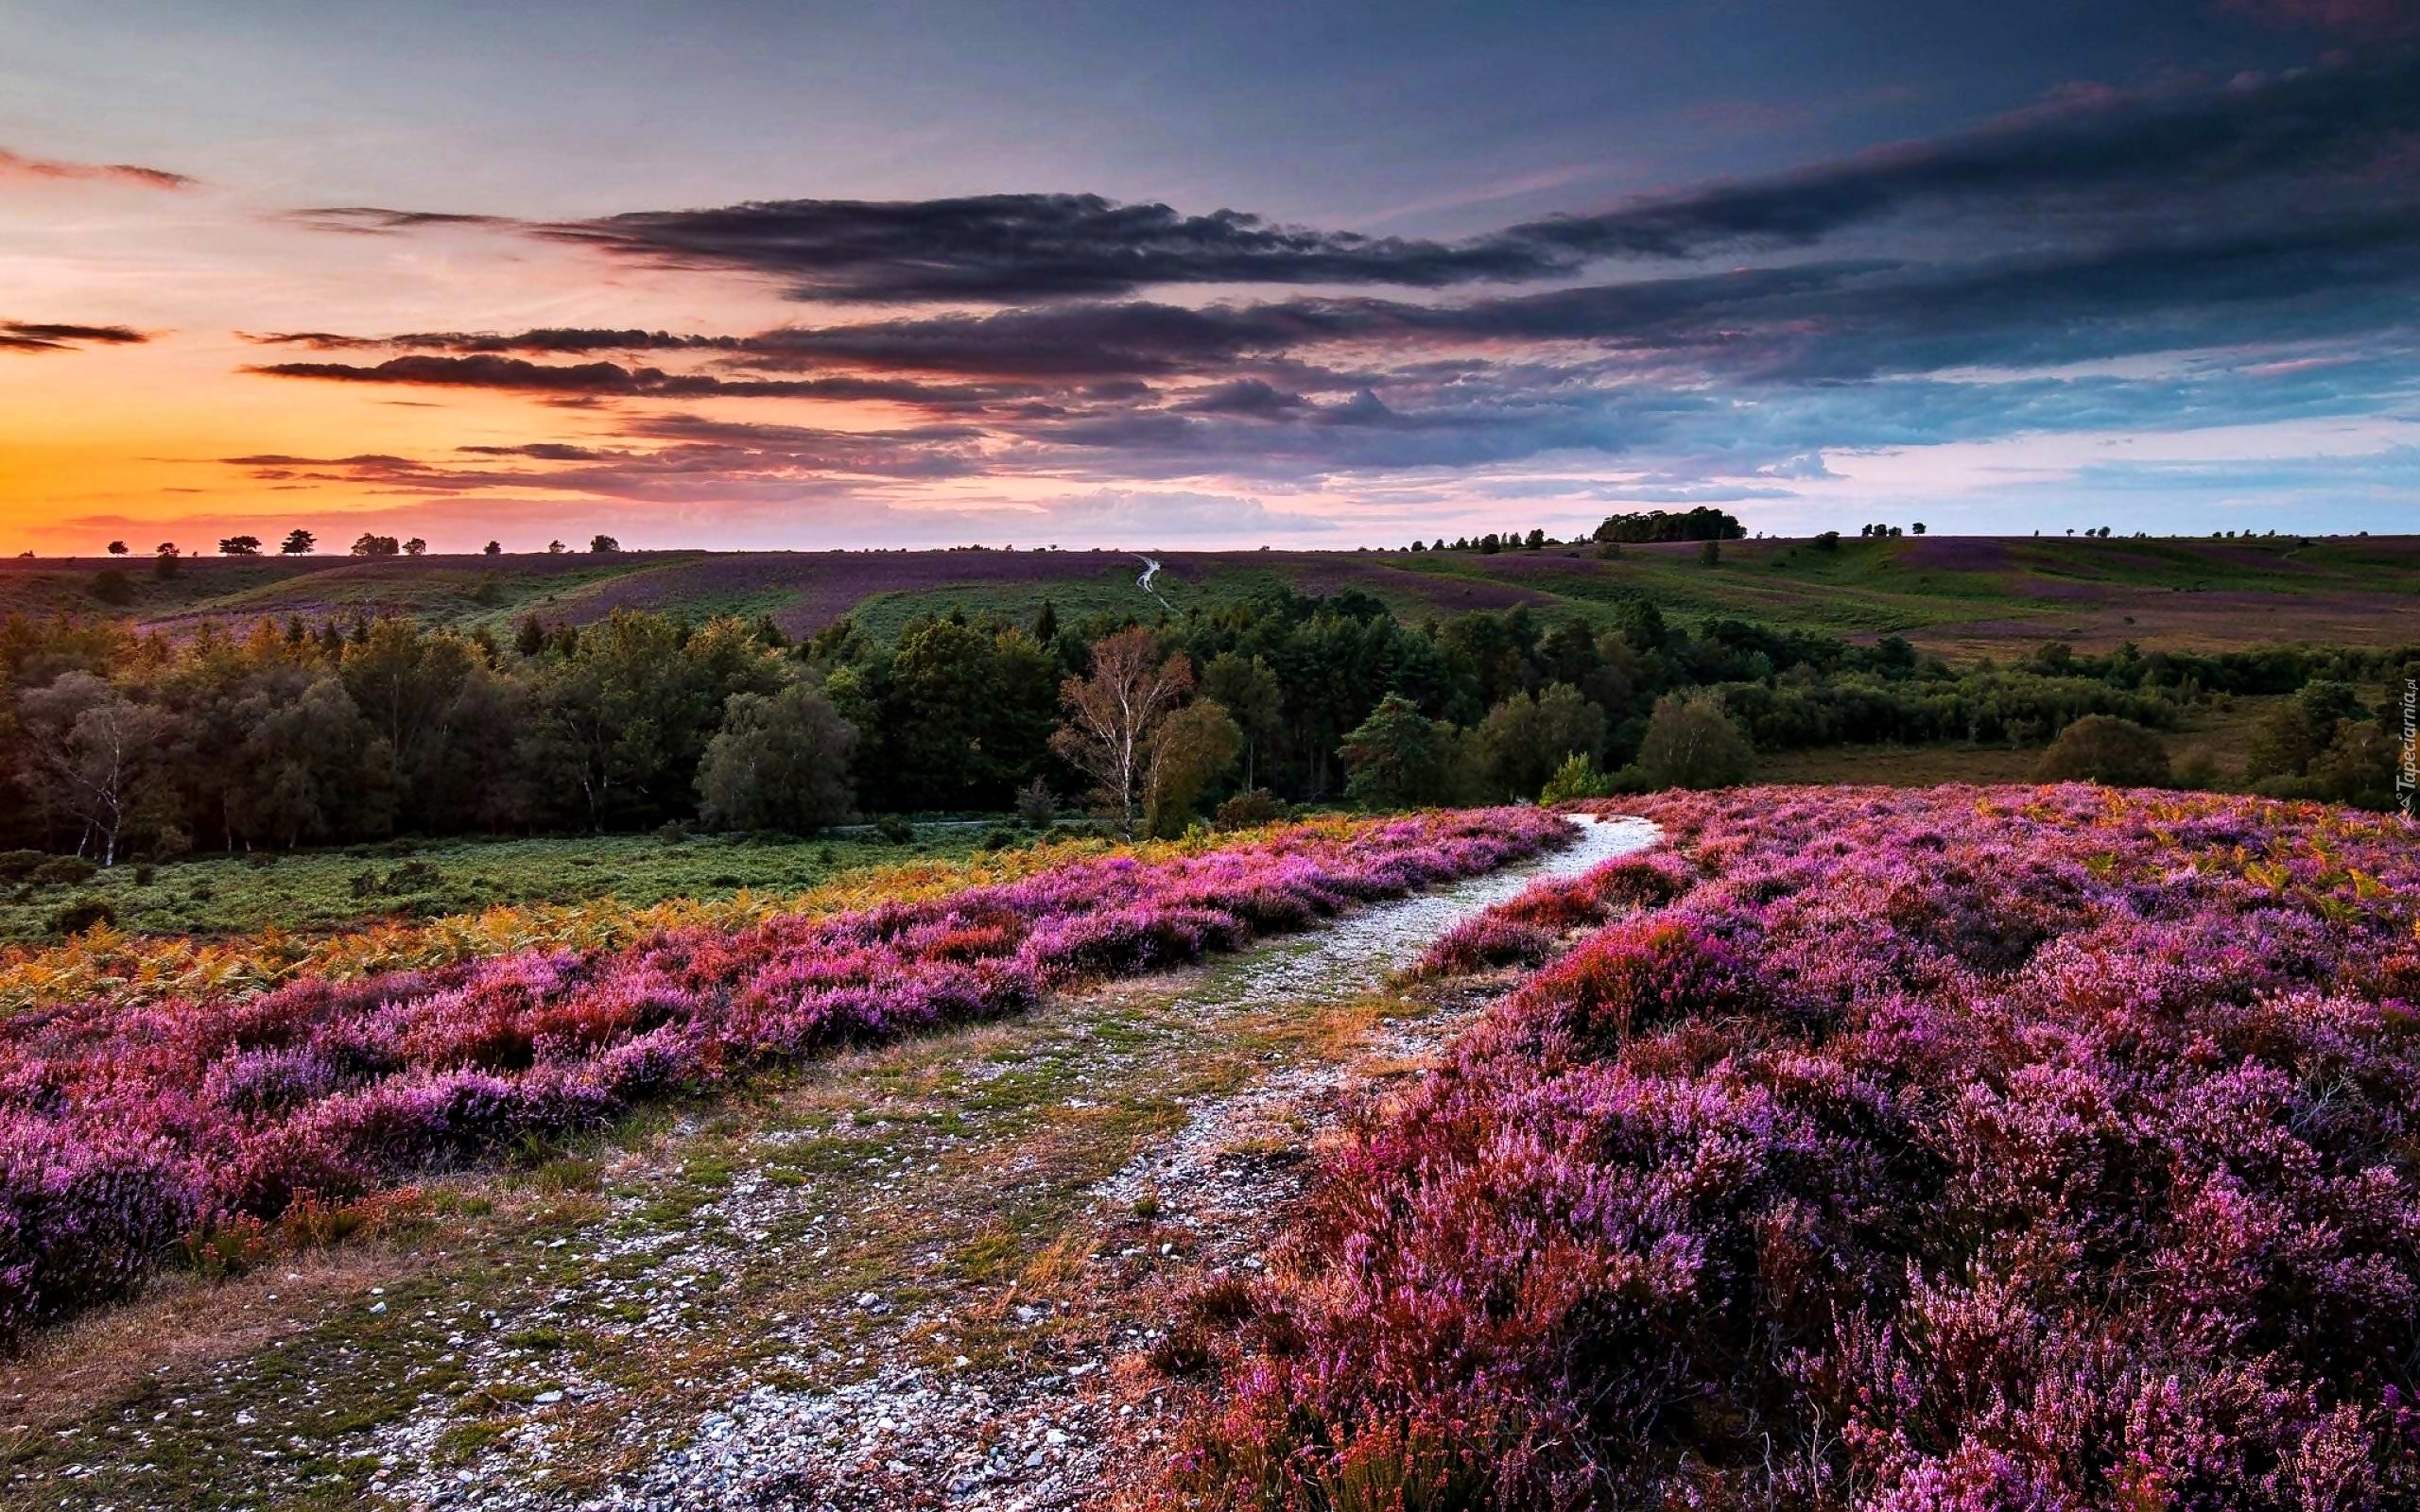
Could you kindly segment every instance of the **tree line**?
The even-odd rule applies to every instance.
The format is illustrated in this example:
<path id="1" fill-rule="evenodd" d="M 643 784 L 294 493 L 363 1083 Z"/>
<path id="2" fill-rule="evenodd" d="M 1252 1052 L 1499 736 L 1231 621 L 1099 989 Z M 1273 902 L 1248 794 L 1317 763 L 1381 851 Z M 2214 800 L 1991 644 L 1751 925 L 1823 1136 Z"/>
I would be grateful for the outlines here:
<path id="1" fill-rule="evenodd" d="M 1890 636 L 1869 646 L 1723 618 L 1684 628 L 1643 597 L 1623 602 L 1604 624 L 1542 619 L 1523 608 L 1409 625 L 1357 589 L 1318 599 L 1275 586 L 1257 598 L 1146 623 L 1108 615 L 1064 625 L 1048 603 L 1028 622 L 959 614 L 923 618 L 884 641 L 845 617 L 795 644 L 770 623 L 623 612 L 583 627 L 525 620 L 510 634 L 425 628 L 406 619 L 261 622 L 241 635 L 211 627 L 179 639 L 95 619 L 10 617 L 0 636 L 0 846 L 78 851 L 95 858 L 348 842 L 389 835 L 641 829 L 674 822 L 805 832 L 860 815 L 1089 807 L 1125 830 L 1169 833 L 1226 802 L 1242 818 L 1294 801 L 1352 798 L 1383 804 L 1494 800 L 1657 783 L 1738 781 L 1750 751 L 1884 741 L 2039 744 L 2090 714 L 2163 730 L 2208 696 L 2321 688 L 2265 747 L 2254 775 L 2285 786 L 2393 757 L 2393 743 L 2345 689 L 2420 668 L 2420 651 L 2306 650 L 2081 655 L 2053 644 L 2018 660 L 1953 665 Z"/>

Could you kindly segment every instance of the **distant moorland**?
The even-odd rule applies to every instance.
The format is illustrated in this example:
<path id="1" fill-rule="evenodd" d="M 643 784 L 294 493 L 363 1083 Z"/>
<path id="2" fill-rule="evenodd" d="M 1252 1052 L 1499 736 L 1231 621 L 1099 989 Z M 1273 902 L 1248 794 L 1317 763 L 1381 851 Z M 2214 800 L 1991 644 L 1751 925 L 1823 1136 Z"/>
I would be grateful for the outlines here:
<path id="1" fill-rule="evenodd" d="M 1407 621 L 1520 607 L 1612 625 L 1621 604 L 1643 596 L 1681 620 L 1721 616 L 1861 640 L 1891 632 L 1941 654 L 2003 652 L 2058 639 L 2090 651 L 2127 643 L 2202 651 L 2279 642 L 2380 646 L 2408 639 L 2420 598 L 2420 537 L 2183 539 L 1910 537 L 1884 539 L 1728 541 L 1710 565 L 1697 541 L 1626 545 L 1610 560 L 1583 543 L 1507 550 L 1162 552 L 1152 588 L 1177 612 L 1244 601 L 1280 584 L 1315 598 L 1360 588 Z M 186 557 L 164 577 L 148 558 L 0 559 L 0 610 L 129 615 L 144 627 L 178 631 L 206 622 L 240 627 L 261 618 L 406 615 L 428 626 L 503 628 L 533 612 L 551 623 L 593 624 L 618 609 L 644 609 L 684 619 L 769 616 L 788 636 L 806 636 L 844 614 L 881 639 L 921 615 L 956 610 L 1029 622 L 1046 597 L 1064 620 L 1156 610 L 1138 584 L 1139 556 L 1116 551 L 711 552 L 690 551 L 403 557 Z"/>

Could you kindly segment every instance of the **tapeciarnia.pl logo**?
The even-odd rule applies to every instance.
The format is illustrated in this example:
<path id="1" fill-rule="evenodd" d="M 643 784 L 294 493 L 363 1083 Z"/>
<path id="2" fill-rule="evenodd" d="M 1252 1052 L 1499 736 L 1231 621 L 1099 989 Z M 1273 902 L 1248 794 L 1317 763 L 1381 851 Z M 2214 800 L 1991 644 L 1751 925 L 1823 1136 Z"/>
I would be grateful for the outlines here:
<path id="1" fill-rule="evenodd" d="M 2395 782 L 2398 804 L 2407 821 L 2415 816 L 2415 797 L 2420 797 L 2420 678 L 2406 677 L 2401 701 L 2401 747 Z"/>

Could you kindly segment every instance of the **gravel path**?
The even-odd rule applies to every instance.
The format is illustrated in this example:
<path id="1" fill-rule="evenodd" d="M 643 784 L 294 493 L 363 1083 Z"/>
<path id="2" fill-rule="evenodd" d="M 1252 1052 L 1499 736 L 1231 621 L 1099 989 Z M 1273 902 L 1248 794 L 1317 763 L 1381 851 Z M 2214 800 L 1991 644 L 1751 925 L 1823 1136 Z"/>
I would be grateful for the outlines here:
<path id="1" fill-rule="evenodd" d="M 1308 1174 L 1310 1140 L 1380 1079 L 1415 1065 L 1481 1005 L 1466 1004 L 1366 1022 L 1345 1042 L 1249 1039 L 1246 1030 L 1364 999 L 1445 929 L 1545 875 L 1570 875 L 1654 840 L 1644 820 L 1588 821 L 1580 842 L 1549 857 L 1436 892 L 1354 911 L 1326 927 L 1178 977 L 1121 985 L 1046 1009 L 1030 1044 L 997 1045 L 954 1095 L 1023 1072 L 1025 1055 L 1048 1058 L 1077 1093 L 1052 1105 L 1078 1128 L 1021 1124 L 998 1136 L 934 1133 L 928 1106 L 856 1121 L 865 1171 L 775 1180 L 798 1130 L 758 1129 L 732 1156 L 735 1176 L 679 1223 L 648 1222 L 644 1180 L 594 1228 L 587 1270 L 505 1308 L 492 1303 L 447 1338 L 468 1374 L 518 1393 L 527 1415 L 471 1457 L 444 1452 L 465 1422 L 461 1400 L 439 1397 L 374 1435 L 380 1493 L 398 1505 L 610 1509 L 947 1507 L 1021 1512 L 1104 1505 L 1149 1478 L 1184 1401 L 1183 1390 L 1147 1362 L 1170 1298 L 1212 1275 L 1254 1271 Z M 543 1377 L 512 1341 L 602 1315 L 615 1317 L 616 1346 L 652 1349 L 696 1375 L 657 1395 L 551 1359 Z M 954 1280 L 949 1261 L 998 1217 L 1056 1190 L 1046 1249 L 1019 1251 L 1021 1270 Z M 748 1275 L 807 1277 L 845 1270 L 850 1279 L 824 1305 L 752 1314 L 717 1285 Z M 1082 1143 L 1080 1119 L 1103 1108 L 1173 1092 L 1157 1135 L 1108 1149 Z M 699 1345 L 743 1329 L 758 1334 L 743 1356 L 714 1365 Z M 1212 1044 L 1237 1062 L 1217 1081 L 1182 1080 Z"/>

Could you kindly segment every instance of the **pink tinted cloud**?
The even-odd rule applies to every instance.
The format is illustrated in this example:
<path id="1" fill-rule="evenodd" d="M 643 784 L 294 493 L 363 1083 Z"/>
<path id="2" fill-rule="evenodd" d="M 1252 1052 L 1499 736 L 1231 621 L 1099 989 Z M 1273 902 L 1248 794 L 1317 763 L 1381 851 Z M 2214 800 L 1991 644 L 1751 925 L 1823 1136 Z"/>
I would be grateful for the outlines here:
<path id="1" fill-rule="evenodd" d="M 193 187 L 197 181 L 188 176 L 164 169 L 130 163 L 93 164 L 30 157 L 0 147 L 0 183 L 10 181 L 96 181 L 164 190 L 180 190 Z"/>

